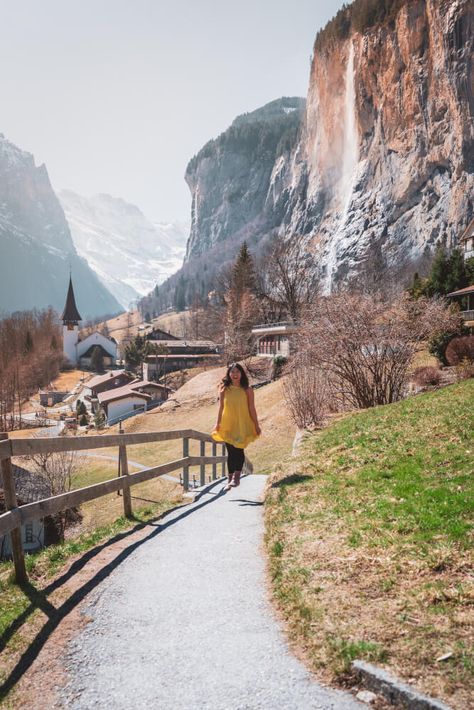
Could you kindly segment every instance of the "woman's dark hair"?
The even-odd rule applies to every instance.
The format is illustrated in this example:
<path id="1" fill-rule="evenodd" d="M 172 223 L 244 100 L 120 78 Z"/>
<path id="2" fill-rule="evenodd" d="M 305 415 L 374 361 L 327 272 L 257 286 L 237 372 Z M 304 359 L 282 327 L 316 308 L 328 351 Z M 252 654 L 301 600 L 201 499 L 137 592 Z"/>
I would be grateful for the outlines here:
<path id="1" fill-rule="evenodd" d="M 223 385 L 226 387 L 231 386 L 232 382 L 230 375 L 232 369 L 236 368 L 240 371 L 241 375 L 240 384 L 244 389 L 249 389 L 249 382 L 248 377 L 243 368 L 239 363 L 231 363 L 228 368 L 225 376 L 222 381 Z"/>

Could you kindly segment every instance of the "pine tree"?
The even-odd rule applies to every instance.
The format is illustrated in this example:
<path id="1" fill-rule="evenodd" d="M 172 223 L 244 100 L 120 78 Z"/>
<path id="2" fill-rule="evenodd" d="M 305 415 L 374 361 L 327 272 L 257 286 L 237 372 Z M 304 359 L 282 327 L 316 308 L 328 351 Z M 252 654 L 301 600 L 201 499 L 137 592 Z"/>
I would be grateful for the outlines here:
<path id="1" fill-rule="evenodd" d="M 257 281 L 254 262 L 245 240 L 242 244 L 232 269 L 230 280 L 225 297 L 226 307 L 226 344 L 227 354 L 230 359 L 240 359 L 250 354 L 252 349 L 252 341 L 251 330 L 256 320 L 259 309 L 257 294 Z"/>
<path id="2" fill-rule="evenodd" d="M 104 360 L 101 348 L 99 346 L 95 346 L 92 351 L 90 365 L 93 371 L 100 373 L 104 373 Z"/>

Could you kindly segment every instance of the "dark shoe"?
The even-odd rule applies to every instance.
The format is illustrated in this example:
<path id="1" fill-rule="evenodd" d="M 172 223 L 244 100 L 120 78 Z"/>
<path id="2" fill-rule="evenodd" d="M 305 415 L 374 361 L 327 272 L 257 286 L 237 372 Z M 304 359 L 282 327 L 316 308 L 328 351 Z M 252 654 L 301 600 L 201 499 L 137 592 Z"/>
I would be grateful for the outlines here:
<path id="1" fill-rule="evenodd" d="M 234 473 L 233 480 L 229 485 L 233 487 L 238 487 L 240 484 L 240 479 L 241 473 L 242 472 L 238 471 Z"/>

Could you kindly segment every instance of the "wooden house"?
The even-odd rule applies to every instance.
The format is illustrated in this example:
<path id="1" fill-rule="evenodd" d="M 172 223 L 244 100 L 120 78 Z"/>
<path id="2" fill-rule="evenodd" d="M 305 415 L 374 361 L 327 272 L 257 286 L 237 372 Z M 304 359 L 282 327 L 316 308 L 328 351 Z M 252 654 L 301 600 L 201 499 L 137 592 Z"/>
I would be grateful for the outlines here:
<path id="1" fill-rule="evenodd" d="M 448 294 L 448 298 L 451 298 L 458 303 L 461 309 L 461 313 L 467 327 L 474 328 L 474 285 L 472 285 Z"/>
<path id="2" fill-rule="evenodd" d="M 459 238 L 459 244 L 464 256 L 464 259 L 473 258 L 474 256 L 474 217 Z"/>
<path id="3" fill-rule="evenodd" d="M 12 469 L 18 506 L 40 500 L 51 496 L 51 488 L 48 482 L 39 474 L 13 464 Z M 51 517 L 26 523 L 21 528 L 21 534 L 24 552 L 33 552 L 44 546 L 59 541 Z M 10 559 L 12 555 L 11 541 L 10 534 L 0 535 L 0 559 Z M 4 492 L 0 487 L 0 513 L 5 512 Z"/>
<path id="4" fill-rule="evenodd" d="M 119 370 L 112 370 L 107 372 L 102 375 L 98 375 L 92 378 L 85 383 L 84 390 L 86 398 L 91 399 L 96 398 L 99 393 L 119 388 L 124 386 L 133 380 L 133 376 L 128 373 L 123 369 Z"/>
<path id="5" fill-rule="evenodd" d="M 277 356 L 288 357 L 290 353 L 291 335 L 296 332 L 297 326 L 292 322 L 280 322 L 255 325 L 252 329 L 252 333 L 256 338 L 256 355 L 262 357 L 273 357 Z"/>

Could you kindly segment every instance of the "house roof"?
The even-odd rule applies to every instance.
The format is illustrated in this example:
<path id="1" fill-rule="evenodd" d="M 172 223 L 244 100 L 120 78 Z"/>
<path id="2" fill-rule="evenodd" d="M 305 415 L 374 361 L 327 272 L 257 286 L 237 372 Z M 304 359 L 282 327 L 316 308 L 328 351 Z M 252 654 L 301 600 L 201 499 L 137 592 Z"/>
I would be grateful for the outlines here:
<path id="1" fill-rule="evenodd" d="M 461 235 L 459 239 L 459 242 L 466 240 L 470 237 L 474 235 L 474 217 L 469 223 L 466 228 Z"/>
<path id="2" fill-rule="evenodd" d="M 139 397 L 143 399 L 148 400 L 152 397 L 148 394 L 139 392 L 133 389 L 132 390 L 128 384 L 125 386 L 106 391 L 98 394 L 98 400 L 100 404 L 114 400 L 127 398 L 132 396 Z"/>
<path id="3" fill-rule="evenodd" d="M 70 277 L 68 290 L 65 307 L 61 317 L 64 323 L 76 324 L 83 319 L 82 318 L 78 311 L 76 304 L 75 299 L 72 282 L 72 278 Z"/>
<path id="4" fill-rule="evenodd" d="M 185 352 L 180 352 L 182 353 L 168 354 L 164 355 L 160 354 L 151 354 L 146 357 L 146 362 L 152 363 L 157 360 L 161 360 L 190 359 L 188 360 L 197 359 L 213 359 L 222 357 L 219 354 L 213 353 L 189 354 Z"/>
<path id="5" fill-rule="evenodd" d="M 162 390 L 170 390 L 170 388 L 162 384 L 153 381 L 143 380 L 134 380 L 128 384 L 128 387 L 133 390 L 138 389 L 141 387 L 150 387 Z"/>
<path id="6" fill-rule="evenodd" d="M 85 351 L 80 355 L 80 358 L 84 358 L 91 357 L 93 352 L 95 348 L 99 348 L 103 356 L 108 357 L 113 357 L 113 355 L 108 351 L 99 343 L 94 343 L 96 344 L 91 344 L 91 346 Z"/>
<path id="7" fill-rule="evenodd" d="M 109 371 L 102 375 L 98 375 L 92 378 L 84 384 L 86 387 L 91 388 L 95 387 L 113 378 L 118 376 L 125 375 L 126 371 L 123 369 L 117 370 Z"/>
<path id="8" fill-rule="evenodd" d="M 188 348 L 197 347 L 204 347 L 211 348 L 215 349 L 218 345 L 212 341 L 206 340 L 195 340 L 175 339 L 173 340 L 150 340 L 150 345 L 156 345 L 156 347 L 163 346 Z"/>
<path id="9" fill-rule="evenodd" d="M 180 339 L 175 336 L 174 336 L 170 333 L 160 328 L 150 326 L 151 329 L 148 332 L 146 337 L 156 334 L 166 335 L 170 341 L 175 341 Z"/>
<path id="10" fill-rule="evenodd" d="M 447 294 L 448 297 L 459 296 L 466 295 L 472 293 L 474 293 L 474 285 L 472 285 Z"/>
<path id="11" fill-rule="evenodd" d="M 21 505 L 50 497 L 52 492 L 51 487 L 47 480 L 38 473 L 30 471 L 22 467 L 12 464 L 12 470 L 18 504 Z M 0 487 L 0 511 L 5 510 L 4 493 L 3 488 Z"/>

